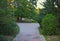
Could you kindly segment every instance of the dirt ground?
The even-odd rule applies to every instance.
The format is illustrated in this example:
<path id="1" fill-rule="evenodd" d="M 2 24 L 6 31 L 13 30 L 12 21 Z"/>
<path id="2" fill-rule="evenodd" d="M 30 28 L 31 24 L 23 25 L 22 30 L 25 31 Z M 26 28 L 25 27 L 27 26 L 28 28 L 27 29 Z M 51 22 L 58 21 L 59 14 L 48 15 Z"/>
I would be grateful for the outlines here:
<path id="1" fill-rule="evenodd" d="M 60 41 L 60 35 L 53 35 L 51 36 L 45 36 L 46 41 Z"/>

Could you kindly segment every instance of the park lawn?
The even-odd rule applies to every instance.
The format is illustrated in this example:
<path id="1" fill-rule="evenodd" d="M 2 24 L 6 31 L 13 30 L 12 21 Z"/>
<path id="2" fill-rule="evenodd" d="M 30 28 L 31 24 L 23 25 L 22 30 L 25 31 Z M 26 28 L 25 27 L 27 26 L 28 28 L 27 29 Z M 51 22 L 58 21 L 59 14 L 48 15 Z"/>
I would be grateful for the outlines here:
<path id="1" fill-rule="evenodd" d="M 60 35 L 53 35 L 51 36 L 45 36 L 46 41 L 60 41 Z"/>

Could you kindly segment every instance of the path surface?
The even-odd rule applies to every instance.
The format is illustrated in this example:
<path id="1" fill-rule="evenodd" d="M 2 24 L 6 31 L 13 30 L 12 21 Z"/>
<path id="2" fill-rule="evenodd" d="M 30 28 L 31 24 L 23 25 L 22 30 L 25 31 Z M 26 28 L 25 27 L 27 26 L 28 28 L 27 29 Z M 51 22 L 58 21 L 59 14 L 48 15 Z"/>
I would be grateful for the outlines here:
<path id="1" fill-rule="evenodd" d="M 13 41 L 45 41 L 45 37 L 44 39 L 43 35 L 40 35 L 38 30 L 39 24 L 37 23 L 18 23 L 16 24 L 20 27 L 20 31 L 16 37 L 15 37 Z"/>

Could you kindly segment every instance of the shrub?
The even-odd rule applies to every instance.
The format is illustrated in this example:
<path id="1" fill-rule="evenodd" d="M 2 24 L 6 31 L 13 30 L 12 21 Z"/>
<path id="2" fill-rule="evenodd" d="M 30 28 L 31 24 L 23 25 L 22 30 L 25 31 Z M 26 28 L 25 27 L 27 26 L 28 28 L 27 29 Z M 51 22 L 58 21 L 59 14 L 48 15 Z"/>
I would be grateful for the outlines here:
<path id="1" fill-rule="evenodd" d="M 41 23 L 43 28 L 42 27 L 42 32 L 41 33 L 45 35 L 51 35 L 56 34 L 56 27 L 57 29 L 56 25 L 57 27 L 56 21 L 56 17 L 54 15 L 50 14 L 45 14 L 47 15 L 43 18 Z"/>
<path id="2" fill-rule="evenodd" d="M 8 17 L 2 17 L 2 19 L 0 21 L 0 35 L 13 35 L 14 36 L 18 33 L 19 29 L 15 22 L 12 18 Z"/>
<path id="3" fill-rule="evenodd" d="M 13 41 L 14 37 L 12 36 L 10 36 L 0 35 L 0 41 Z"/>
<path id="4" fill-rule="evenodd" d="M 8 38 L 2 35 L 0 35 L 0 41 L 8 41 Z"/>

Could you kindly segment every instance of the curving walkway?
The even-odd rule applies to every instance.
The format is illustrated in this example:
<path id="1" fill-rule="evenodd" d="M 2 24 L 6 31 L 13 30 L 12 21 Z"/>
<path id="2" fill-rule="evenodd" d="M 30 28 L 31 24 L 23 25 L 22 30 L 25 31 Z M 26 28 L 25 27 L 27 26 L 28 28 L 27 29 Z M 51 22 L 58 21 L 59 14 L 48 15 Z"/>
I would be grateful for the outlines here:
<path id="1" fill-rule="evenodd" d="M 18 23 L 16 24 L 20 27 L 20 31 L 16 37 L 15 37 L 13 41 L 45 41 L 45 37 L 44 39 L 43 35 L 40 35 L 38 30 L 39 24 L 37 23 Z"/>

